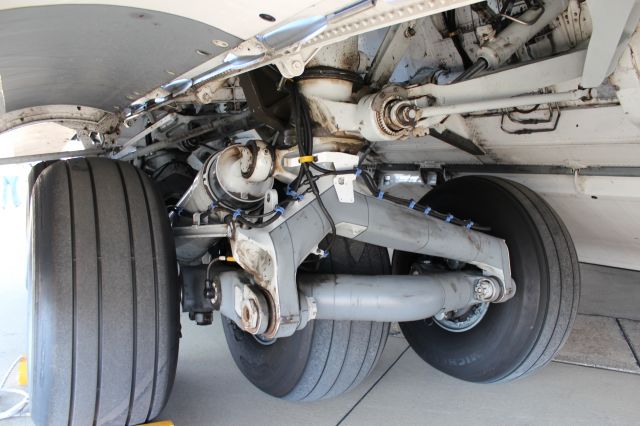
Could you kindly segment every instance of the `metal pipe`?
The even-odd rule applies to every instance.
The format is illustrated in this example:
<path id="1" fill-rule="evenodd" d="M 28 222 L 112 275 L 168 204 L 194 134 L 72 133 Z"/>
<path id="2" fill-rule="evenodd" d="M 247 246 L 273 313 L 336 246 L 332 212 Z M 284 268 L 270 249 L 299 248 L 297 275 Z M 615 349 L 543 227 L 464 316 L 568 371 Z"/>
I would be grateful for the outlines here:
<path id="1" fill-rule="evenodd" d="M 166 141 L 158 142 L 131 152 L 129 152 L 122 156 L 119 156 L 118 160 L 124 161 L 128 161 L 136 159 L 153 153 L 160 150 L 177 147 L 177 142 L 172 140 L 170 141 Z"/>
<path id="2" fill-rule="evenodd" d="M 129 148 L 142 139 L 156 130 L 168 124 L 176 119 L 176 113 L 169 113 L 154 123 L 147 127 L 137 134 L 121 145 L 121 150 L 117 153 L 111 157 L 115 159 L 120 159 L 124 157 L 128 154 L 132 152 Z"/>
<path id="3" fill-rule="evenodd" d="M 458 272 L 449 272 L 426 275 L 385 275 L 377 276 L 355 275 L 324 275 L 306 274 L 298 276 L 298 288 L 307 299 L 307 303 L 315 309 L 315 319 L 370 321 L 413 321 L 431 317 L 440 312 L 446 312 L 465 308 L 478 303 L 474 296 L 474 287 L 478 280 L 485 280 L 481 276 Z"/>
<path id="4" fill-rule="evenodd" d="M 472 78 L 481 72 L 487 69 L 488 65 L 487 61 L 483 58 L 479 58 L 474 64 L 455 78 L 451 83 L 452 84 L 461 82 Z"/>
<path id="5" fill-rule="evenodd" d="M 582 89 L 567 92 L 544 94 L 519 96 L 510 98 L 499 99 L 484 101 L 480 101 L 450 105 L 428 107 L 420 109 L 421 119 L 432 117 L 443 116 L 454 114 L 461 114 L 498 109 L 543 104 L 572 101 L 579 100 L 586 97 L 590 97 L 590 91 L 587 89 Z"/>
<path id="6" fill-rule="evenodd" d="M 98 148 L 85 150 L 59 152 L 29 155 L 12 157 L 0 158 L 0 166 L 12 164 L 31 163 L 35 163 L 43 161 L 62 159 L 68 158 L 96 156 L 104 154 L 104 150 Z"/>
<path id="7" fill-rule="evenodd" d="M 202 125 L 185 134 L 172 139 L 154 143 L 145 147 L 142 147 L 134 151 L 127 151 L 122 155 L 123 150 L 112 157 L 124 161 L 129 161 L 164 149 L 177 148 L 180 143 L 191 138 L 195 138 L 210 133 L 214 133 L 209 137 L 212 139 L 230 135 L 242 129 L 250 128 L 254 128 L 256 123 L 252 120 L 253 116 L 251 111 L 246 110 L 242 112 L 230 115 Z"/>
<path id="8" fill-rule="evenodd" d="M 451 84 L 469 80 L 481 72 L 488 69 L 495 69 L 505 62 L 520 48 L 567 8 L 569 0 L 552 0 L 538 8 L 529 9 L 518 18 L 500 15 L 514 22 L 493 39 L 481 47 L 478 52 L 478 60 L 468 69 L 454 79 Z"/>

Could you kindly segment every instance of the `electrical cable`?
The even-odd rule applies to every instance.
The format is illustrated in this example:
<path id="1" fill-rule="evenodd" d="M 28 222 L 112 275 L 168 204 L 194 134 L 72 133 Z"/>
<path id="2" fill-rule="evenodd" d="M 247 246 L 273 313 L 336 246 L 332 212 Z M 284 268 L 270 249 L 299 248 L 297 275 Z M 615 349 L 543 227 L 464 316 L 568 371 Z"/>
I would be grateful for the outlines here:
<path id="1" fill-rule="evenodd" d="M 378 198 L 387 200 L 399 204 L 405 205 L 413 210 L 419 211 L 429 216 L 469 229 L 486 232 L 490 230 L 490 228 L 485 226 L 477 225 L 473 221 L 460 219 L 450 214 L 445 214 L 437 211 L 428 206 L 417 203 L 413 200 L 409 200 L 387 194 L 379 190 L 375 184 L 372 177 L 367 172 L 361 172 L 360 176 L 364 180 L 365 184 L 371 193 Z"/>
<path id="2" fill-rule="evenodd" d="M 18 365 L 22 358 L 22 356 L 19 356 L 11 365 L 10 367 L 3 377 L 3 378 L 0 382 L 0 388 L 3 388 L 8 380 L 11 374 L 17 365 Z"/>
<path id="3" fill-rule="evenodd" d="M 473 62 L 465 50 L 462 41 L 462 37 L 460 36 L 459 29 L 457 24 L 455 10 L 451 10 L 449 11 L 443 12 L 443 16 L 446 27 L 450 37 L 461 59 L 465 70 L 470 68 L 473 64 Z"/>
<path id="4" fill-rule="evenodd" d="M 26 406 L 29 401 L 29 397 L 28 393 L 20 389 L 16 389 L 10 388 L 5 389 L 3 388 L 15 368 L 20 362 L 22 360 L 22 356 L 20 356 L 12 364 L 0 383 L 0 392 L 12 394 L 21 396 L 23 398 L 8 409 L 4 411 L 0 412 L 0 420 L 8 419 L 21 416 L 24 416 L 24 414 L 19 414 Z"/>
<path id="5" fill-rule="evenodd" d="M 216 205 L 234 214 L 226 217 L 227 222 L 234 221 L 251 228 L 264 228 L 274 223 L 282 214 L 287 204 L 293 200 L 298 200 L 307 193 L 312 192 L 323 214 L 329 223 L 331 230 L 330 237 L 324 250 L 328 252 L 336 237 L 337 231 L 334 220 L 322 200 L 316 181 L 323 176 L 330 175 L 356 174 L 362 178 L 372 195 L 399 204 L 403 204 L 414 210 L 420 211 L 429 216 L 460 226 L 479 231 L 488 231 L 489 228 L 478 225 L 472 221 L 459 219 L 451 214 L 445 214 L 437 211 L 428 206 L 424 206 L 412 200 L 408 200 L 387 194 L 379 190 L 370 174 L 362 171 L 360 167 L 373 147 L 368 145 L 358 163 L 358 167 L 354 170 L 330 170 L 308 161 L 301 163 L 297 177 L 287 188 L 288 199 L 271 212 L 259 214 L 249 214 L 220 202 Z M 313 140 L 312 125 L 308 108 L 303 96 L 296 85 L 292 85 L 292 91 L 295 133 L 300 158 L 313 155 Z M 270 219 L 260 222 L 254 222 L 249 219 L 262 219 L 271 215 Z M 299 193 L 299 188 L 306 183 L 308 186 L 303 193 Z M 311 170 L 317 171 L 321 175 L 314 175 Z"/>
<path id="6" fill-rule="evenodd" d="M 297 85 L 293 85 L 292 92 L 293 96 L 297 143 L 300 156 L 313 155 L 313 137 L 312 126 L 308 107 Z M 322 212 L 328 220 L 331 230 L 331 236 L 328 240 L 324 251 L 329 252 L 337 236 L 337 230 L 334 221 L 322 200 L 320 193 L 313 175 L 310 169 L 313 168 L 318 171 L 334 174 L 343 174 L 325 169 L 312 163 L 303 163 L 300 167 L 304 174 Z"/>

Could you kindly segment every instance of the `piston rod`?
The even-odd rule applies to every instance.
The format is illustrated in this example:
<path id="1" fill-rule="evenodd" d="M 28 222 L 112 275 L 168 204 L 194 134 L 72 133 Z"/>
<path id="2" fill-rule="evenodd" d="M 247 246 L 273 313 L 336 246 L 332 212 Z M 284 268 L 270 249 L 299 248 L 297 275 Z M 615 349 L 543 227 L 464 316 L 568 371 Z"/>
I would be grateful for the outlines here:
<path id="1" fill-rule="evenodd" d="M 498 109 L 519 107 L 533 105 L 574 101 L 591 97 L 591 91 L 584 89 L 579 89 L 571 91 L 556 93 L 525 95 L 501 99 L 497 99 L 456 104 L 428 107 L 421 109 L 420 117 L 423 119 L 431 117 L 437 117 L 454 114 L 464 114 Z"/>

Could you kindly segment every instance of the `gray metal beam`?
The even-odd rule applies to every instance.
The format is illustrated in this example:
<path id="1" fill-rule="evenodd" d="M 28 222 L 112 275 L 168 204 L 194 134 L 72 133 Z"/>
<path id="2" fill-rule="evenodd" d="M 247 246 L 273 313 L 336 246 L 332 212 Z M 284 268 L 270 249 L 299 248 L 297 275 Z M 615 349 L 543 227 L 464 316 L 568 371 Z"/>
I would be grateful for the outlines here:
<path id="1" fill-rule="evenodd" d="M 382 42 L 373 60 L 370 68 L 364 80 L 368 82 L 374 87 L 380 87 L 388 82 L 395 69 L 409 47 L 411 38 L 415 35 L 415 21 L 409 21 L 393 26 L 388 29 Z"/>
<path id="2" fill-rule="evenodd" d="M 636 27 L 640 18 L 640 2 L 636 0 L 619 0 L 613 1 L 589 0 L 588 3 L 593 25 L 593 31 L 590 39 L 581 82 L 582 87 L 591 88 L 599 86 L 614 69 L 621 55 Z"/>
<path id="3" fill-rule="evenodd" d="M 474 285 L 482 276 L 458 272 L 450 272 L 425 275 L 387 275 L 377 276 L 355 275 L 328 275 L 306 274 L 298 276 L 299 289 L 315 307 L 316 312 L 315 319 L 370 321 L 413 321 L 432 317 L 438 313 L 461 309 L 479 303 L 474 296 Z"/>
<path id="4" fill-rule="evenodd" d="M 104 153 L 103 149 L 91 149 L 87 150 L 67 151 L 61 152 L 49 153 L 29 155 L 4 158 L 0 158 L 0 165 L 18 164 L 25 163 L 35 163 L 44 161 L 61 159 L 66 158 L 83 157 L 96 156 Z"/>

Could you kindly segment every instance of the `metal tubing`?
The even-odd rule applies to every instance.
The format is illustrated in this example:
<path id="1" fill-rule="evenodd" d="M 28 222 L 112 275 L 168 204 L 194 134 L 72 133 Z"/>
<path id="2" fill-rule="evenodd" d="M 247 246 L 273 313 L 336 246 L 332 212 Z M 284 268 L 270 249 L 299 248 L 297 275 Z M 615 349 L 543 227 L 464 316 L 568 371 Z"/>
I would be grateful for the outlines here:
<path id="1" fill-rule="evenodd" d="M 479 302 L 474 299 L 474 285 L 480 276 L 458 272 L 450 272 L 425 275 L 388 275 L 376 276 L 354 275 L 324 275 L 306 274 L 298 277 L 299 289 L 315 307 L 317 319 L 369 321 L 413 321 L 431 317 L 442 311 L 446 312 L 465 308 Z"/>
<path id="2" fill-rule="evenodd" d="M 479 58 L 471 67 L 463 72 L 454 79 L 451 84 L 457 83 L 468 80 L 472 78 L 481 72 L 487 69 L 488 65 L 487 61 L 483 58 Z"/>
<path id="3" fill-rule="evenodd" d="M 151 125 L 147 127 L 124 143 L 121 147 L 121 149 L 118 153 L 114 154 L 112 158 L 116 159 L 120 159 L 126 156 L 131 152 L 128 148 L 132 147 L 134 144 L 143 139 L 154 131 L 168 124 L 176 119 L 176 113 L 169 113 Z"/>
<path id="4" fill-rule="evenodd" d="M 499 109 L 560 102 L 575 101 L 590 96 L 589 90 L 576 90 L 567 92 L 544 94 L 520 96 L 509 98 L 473 102 L 451 105 L 428 107 L 421 109 L 421 118 L 435 117 L 456 114 L 463 114 L 475 112 Z"/>
<path id="5" fill-rule="evenodd" d="M 408 98 L 416 98 L 428 96 L 436 99 L 436 106 L 457 104 L 459 103 L 512 97 L 534 92 L 543 88 L 572 80 L 581 77 L 587 51 L 583 49 L 545 59 L 544 61 L 537 61 L 502 70 L 476 78 L 455 84 L 439 85 L 431 83 L 406 89 Z M 418 106 L 425 107 L 429 105 L 426 98 L 417 101 Z"/>
<path id="6" fill-rule="evenodd" d="M 27 163 L 35 163 L 43 161 L 62 159 L 68 158 L 97 156 L 105 153 L 101 148 L 96 148 L 94 149 L 72 151 L 56 152 L 52 153 L 38 154 L 12 157 L 0 158 L 0 166 L 5 165 Z"/>
<path id="7" fill-rule="evenodd" d="M 133 151 L 125 150 L 115 154 L 113 158 L 119 159 L 123 161 L 128 161 L 148 155 L 160 150 L 169 149 L 177 149 L 180 143 L 191 138 L 195 138 L 209 133 L 213 133 L 210 140 L 214 139 L 214 137 L 228 136 L 244 128 L 253 128 L 254 124 L 251 119 L 252 115 L 252 111 L 246 111 L 239 113 L 230 115 L 204 124 L 188 133 L 181 135 L 174 139 L 166 140 L 143 147 Z"/>

